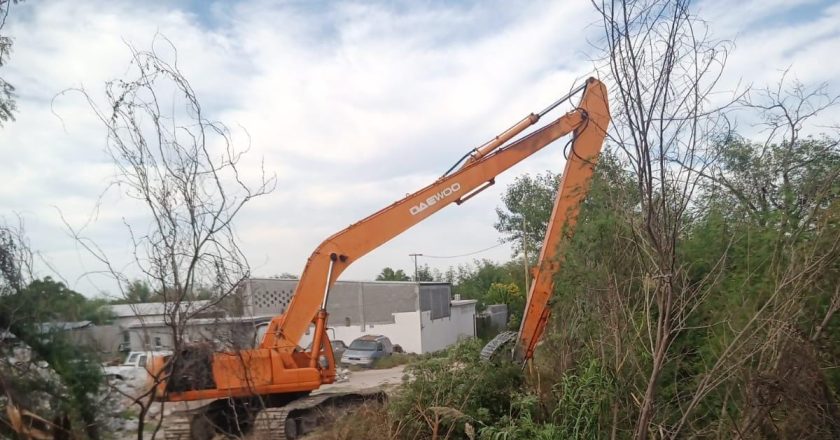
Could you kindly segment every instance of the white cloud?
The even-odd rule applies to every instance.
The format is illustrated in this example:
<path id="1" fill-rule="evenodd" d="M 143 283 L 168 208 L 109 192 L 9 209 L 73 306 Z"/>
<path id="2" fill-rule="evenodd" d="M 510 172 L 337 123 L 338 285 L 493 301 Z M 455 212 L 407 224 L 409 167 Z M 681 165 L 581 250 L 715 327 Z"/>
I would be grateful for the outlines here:
<path id="1" fill-rule="evenodd" d="M 125 42 L 146 49 L 158 31 L 177 46 L 179 64 L 196 89 L 207 114 L 230 125 L 240 146 L 250 137 L 251 152 L 245 169 L 256 174 L 262 157 L 267 170 L 278 173 L 278 191 L 247 206 L 236 228 L 257 275 L 300 271 L 313 248 L 325 237 L 434 180 L 468 149 L 487 140 L 529 112 L 540 110 L 592 70 L 587 38 L 593 37 L 595 17 L 588 2 L 534 2 L 511 8 L 507 2 L 446 3 L 332 3 L 218 2 L 202 11 L 191 11 L 168 2 L 64 2 L 25 2 L 14 9 L 6 30 L 16 38 L 15 51 L 3 75 L 19 88 L 19 120 L 0 130 L 0 171 L 5 179 L 0 191 L 0 212 L 20 211 L 26 217 L 33 243 L 76 288 L 90 294 L 108 286 L 100 281 L 78 281 L 82 273 L 98 268 L 65 234 L 54 207 L 60 208 L 73 223 L 83 223 L 112 175 L 104 153 L 104 132 L 79 95 L 68 95 L 56 101 L 54 117 L 49 102 L 64 88 L 82 86 L 94 93 L 102 92 L 103 82 L 125 74 L 129 57 Z M 754 83 L 772 82 L 776 70 L 791 65 L 802 80 L 833 80 L 840 71 L 838 62 L 822 54 L 838 50 L 838 7 L 827 7 L 791 25 L 778 25 L 767 2 L 702 2 L 718 37 L 737 39 L 726 82 L 748 77 Z M 498 238 L 493 226 L 499 195 L 518 173 L 563 169 L 562 151 L 555 145 L 497 179 L 497 185 L 463 206 L 449 208 L 360 260 L 344 277 L 367 280 L 387 265 L 408 269 L 410 251 L 447 256 L 492 246 Z M 128 259 L 128 239 L 121 223 L 124 212 L 137 212 L 132 202 L 110 193 L 95 221 L 86 231 L 123 265 Z M 476 256 L 507 260 L 510 251 L 504 246 Z M 440 268 L 472 260 L 468 258 L 423 261 Z M 792 10 L 781 0 L 775 13 Z M 800 2 L 795 6 L 812 7 L 814 2 Z M 164 44 L 155 47 L 170 56 Z"/>

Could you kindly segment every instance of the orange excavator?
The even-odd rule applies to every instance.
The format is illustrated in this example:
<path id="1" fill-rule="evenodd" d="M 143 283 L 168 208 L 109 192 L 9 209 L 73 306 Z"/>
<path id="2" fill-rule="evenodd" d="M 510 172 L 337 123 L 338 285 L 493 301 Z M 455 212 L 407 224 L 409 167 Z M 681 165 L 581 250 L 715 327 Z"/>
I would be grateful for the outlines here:
<path id="1" fill-rule="evenodd" d="M 553 290 L 553 276 L 560 268 L 558 244 L 573 231 L 580 205 L 586 194 L 610 121 L 606 87 L 598 80 L 590 77 L 586 82 L 539 113 L 532 113 L 490 141 L 468 153 L 436 181 L 326 239 L 310 256 L 287 310 L 270 321 L 265 335 L 257 348 L 232 352 L 217 352 L 185 349 L 179 356 L 154 358 L 151 373 L 166 378 L 157 385 L 156 393 L 159 399 L 171 402 L 181 401 L 214 400 L 197 411 L 177 416 L 175 420 L 166 419 L 166 439 L 210 438 L 218 432 L 237 434 L 248 431 L 253 438 L 293 439 L 305 434 L 323 421 L 323 406 L 348 404 L 371 397 L 363 395 L 308 395 L 324 384 L 334 383 L 336 376 L 336 363 L 327 333 L 327 304 L 331 288 L 341 274 L 355 261 L 450 204 L 462 204 L 494 183 L 496 176 L 560 138 L 572 133 L 567 147 L 571 146 L 537 267 L 532 271 L 534 277 L 520 331 L 491 341 L 484 354 L 488 356 L 504 342 L 517 336 L 515 354 L 519 361 L 530 359 L 545 328 L 550 309 L 548 302 Z M 562 103 L 577 96 L 581 91 L 582 95 L 577 106 L 557 119 L 526 135 L 513 139 Z M 302 337 L 314 323 L 313 341 L 308 352 L 300 346 Z"/>

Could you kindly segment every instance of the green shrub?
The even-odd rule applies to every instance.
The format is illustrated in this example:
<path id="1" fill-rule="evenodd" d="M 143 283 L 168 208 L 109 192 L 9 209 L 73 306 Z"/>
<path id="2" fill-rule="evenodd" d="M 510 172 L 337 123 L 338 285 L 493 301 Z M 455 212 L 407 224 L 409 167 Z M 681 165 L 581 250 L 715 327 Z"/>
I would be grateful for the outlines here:
<path id="1" fill-rule="evenodd" d="M 511 398 L 523 383 L 521 368 L 509 362 L 486 363 L 479 360 L 479 353 L 483 344 L 477 340 L 468 340 L 450 348 L 443 356 L 424 358 L 406 368 L 406 379 L 401 392 L 390 404 L 393 418 L 401 424 L 403 436 L 410 438 L 431 437 L 437 425 L 442 439 L 449 433 L 461 439 L 466 435 L 464 430 L 468 422 L 473 425 L 489 425 L 508 415 Z M 460 417 L 450 417 L 445 415 L 458 413 Z"/>
<path id="2" fill-rule="evenodd" d="M 611 376 L 602 369 L 597 360 L 593 359 L 576 374 L 574 373 L 564 375 L 561 381 L 555 385 L 554 390 L 557 397 L 557 406 L 552 414 L 552 419 L 560 427 L 564 437 L 573 438 L 599 438 L 599 415 L 607 413 L 608 403 L 612 395 L 614 384 Z"/>
<path id="3" fill-rule="evenodd" d="M 533 415 L 539 412 L 539 400 L 537 396 L 530 394 L 515 395 L 510 405 L 510 415 L 503 417 L 497 424 L 490 426 L 486 426 L 480 430 L 480 439 L 485 440 L 510 440 L 519 439 L 550 440 L 563 438 L 561 429 L 553 424 L 537 422 Z"/>
<path id="4" fill-rule="evenodd" d="M 607 405 L 613 392 L 613 379 L 603 371 L 596 360 L 592 360 L 577 373 L 573 372 L 564 375 L 554 387 L 554 393 L 556 397 L 555 408 L 548 420 L 540 420 L 540 402 L 538 397 L 532 394 L 514 395 L 510 405 L 510 413 L 491 426 L 486 426 L 480 430 L 481 438 L 487 440 L 530 439 L 601 439 L 599 419 L 600 415 L 607 413 Z"/>

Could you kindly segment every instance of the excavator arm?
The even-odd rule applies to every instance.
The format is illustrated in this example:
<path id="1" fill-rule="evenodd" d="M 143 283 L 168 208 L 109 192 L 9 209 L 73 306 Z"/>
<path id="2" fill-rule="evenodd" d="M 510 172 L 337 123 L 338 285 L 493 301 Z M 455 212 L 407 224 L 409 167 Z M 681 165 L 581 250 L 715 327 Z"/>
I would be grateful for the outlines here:
<path id="1" fill-rule="evenodd" d="M 586 197 L 599 153 L 605 137 L 606 121 L 595 121 L 591 119 L 584 123 L 601 123 L 600 128 L 596 130 L 588 130 L 586 126 L 577 133 L 574 147 L 568 157 L 558 190 L 537 265 L 532 271 L 533 281 L 530 287 L 514 353 L 517 360 L 524 361 L 531 359 L 537 344 L 544 332 L 551 309 L 549 301 L 554 289 L 554 276 L 559 270 L 563 260 L 564 240 L 570 238 L 574 232 L 581 204 Z"/>
<path id="2" fill-rule="evenodd" d="M 609 119 L 606 90 L 601 81 L 591 78 L 586 81 L 583 97 L 578 107 L 554 121 L 526 136 L 503 147 L 504 143 L 534 123 L 553 106 L 538 114 L 532 114 L 480 148 L 475 149 L 462 167 L 420 190 L 329 237 L 311 254 L 286 312 L 272 320 L 260 347 L 293 351 L 310 325 L 318 320 L 319 311 L 325 310 L 330 289 L 342 272 L 358 259 L 452 203 L 460 204 L 493 183 L 496 176 L 563 136 L 575 131 L 575 136 L 563 180 L 564 187 L 570 187 L 555 205 L 552 224 L 573 222 L 577 206 L 585 194 L 592 167 L 601 149 Z M 527 328 L 523 327 L 529 345 L 541 335 L 540 317 L 547 317 L 546 306 L 551 287 L 552 262 L 546 261 L 538 269 L 534 300 L 529 302 Z M 553 229 L 546 239 L 541 260 L 554 255 L 550 248 L 559 241 L 561 231 Z"/>

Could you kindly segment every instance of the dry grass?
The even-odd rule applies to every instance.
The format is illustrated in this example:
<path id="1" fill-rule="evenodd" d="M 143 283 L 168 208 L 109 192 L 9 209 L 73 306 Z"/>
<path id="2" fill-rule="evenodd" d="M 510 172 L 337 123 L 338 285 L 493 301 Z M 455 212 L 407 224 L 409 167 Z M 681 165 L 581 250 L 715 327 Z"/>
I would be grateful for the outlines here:
<path id="1" fill-rule="evenodd" d="M 382 369 L 387 369 L 402 365 L 410 364 L 420 358 L 422 356 L 412 353 L 394 353 L 391 355 L 377 360 L 369 367 L 363 367 L 355 365 L 351 365 L 346 367 L 352 371 L 361 371 L 375 369 L 373 370 Z"/>
<path id="2" fill-rule="evenodd" d="M 368 402 L 350 411 L 341 411 L 337 413 L 335 421 L 331 424 L 322 427 L 317 431 L 306 436 L 303 440 L 361 440 L 376 439 L 389 440 L 398 438 L 398 430 L 389 413 L 385 404 L 377 402 Z"/>

